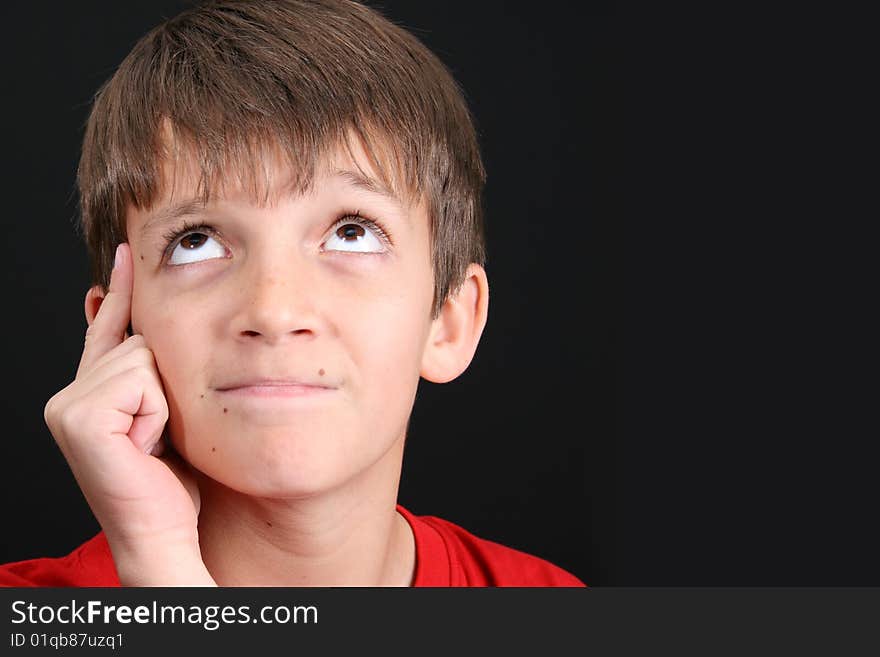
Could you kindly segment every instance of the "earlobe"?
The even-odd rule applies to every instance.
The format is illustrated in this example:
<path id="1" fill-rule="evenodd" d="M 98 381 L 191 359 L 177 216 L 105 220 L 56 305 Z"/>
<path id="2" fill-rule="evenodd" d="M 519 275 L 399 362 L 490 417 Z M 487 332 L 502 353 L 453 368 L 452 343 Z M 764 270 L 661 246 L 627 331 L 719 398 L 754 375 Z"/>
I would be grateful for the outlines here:
<path id="1" fill-rule="evenodd" d="M 106 294 L 102 287 L 96 285 L 89 289 L 85 295 L 84 306 L 85 314 L 89 327 L 92 324 L 102 304 Z"/>
<path id="2" fill-rule="evenodd" d="M 454 379 L 464 372 L 472 360 L 487 320 L 489 291 L 487 277 L 484 269 L 479 264 L 472 264 L 468 267 L 463 284 L 448 296 L 443 305 L 437 318 L 433 321 L 423 357 L 420 375 L 427 380 L 436 383 L 444 383 Z"/>

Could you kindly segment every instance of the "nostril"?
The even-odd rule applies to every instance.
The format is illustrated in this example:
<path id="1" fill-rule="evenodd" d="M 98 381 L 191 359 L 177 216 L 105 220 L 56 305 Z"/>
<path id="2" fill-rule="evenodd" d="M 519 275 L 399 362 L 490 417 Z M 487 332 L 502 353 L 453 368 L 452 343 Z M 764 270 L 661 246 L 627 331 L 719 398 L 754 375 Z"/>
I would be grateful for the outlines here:
<path id="1" fill-rule="evenodd" d="M 245 330 L 240 333 L 246 337 L 259 337 L 263 335 L 261 332 L 253 330 Z M 310 334 L 313 332 L 312 329 L 304 328 L 300 329 L 291 330 L 289 334 L 296 335 Z"/>

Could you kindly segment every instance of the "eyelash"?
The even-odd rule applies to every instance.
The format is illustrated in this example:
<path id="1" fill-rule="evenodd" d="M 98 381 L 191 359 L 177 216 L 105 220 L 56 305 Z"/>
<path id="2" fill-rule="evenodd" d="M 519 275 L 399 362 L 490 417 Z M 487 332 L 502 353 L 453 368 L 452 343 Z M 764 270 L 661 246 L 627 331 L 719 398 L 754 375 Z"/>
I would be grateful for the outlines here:
<path id="1" fill-rule="evenodd" d="M 196 233 L 202 233 L 212 236 L 218 236 L 218 231 L 208 224 L 184 221 L 181 227 L 169 231 L 163 235 L 164 245 L 161 258 L 165 259 L 169 257 L 180 240 L 189 234 Z M 375 232 L 387 246 L 393 246 L 393 240 L 382 224 L 361 214 L 359 209 L 352 211 L 344 211 L 334 223 L 328 232 L 332 234 L 342 226 L 352 223 L 358 224 Z"/>
<path id="2" fill-rule="evenodd" d="M 180 240 L 189 234 L 194 233 L 203 233 L 208 235 L 215 236 L 218 232 L 212 227 L 203 223 L 192 223 L 185 220 L 181 227 L 169 231 L 163 235 L 164 245 L 162 252 L 163 259 L 169 257 Z"/>
<path id="3" fill-rule="evenodd" d="M 364 216 L 360 214 L 360 210 L 356 210 L 349 212 L 343 212 L 342 214 L 332 226 L 329 233 L 334 233 L 342 226 L 351 223 L 358 224 L 375 232 L 386 245 L 393 246 L 393 240 L 382 224 L 377 221 Z"/>

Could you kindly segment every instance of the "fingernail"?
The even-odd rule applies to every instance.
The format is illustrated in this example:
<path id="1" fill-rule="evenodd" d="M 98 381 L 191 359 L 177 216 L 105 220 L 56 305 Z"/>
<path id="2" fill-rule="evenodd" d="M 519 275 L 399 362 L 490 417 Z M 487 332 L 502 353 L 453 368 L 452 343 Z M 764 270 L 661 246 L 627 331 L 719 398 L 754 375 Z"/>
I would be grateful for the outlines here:
<path id="1" fill-rule="evenodd" d="M 122 258 L 120 251 L 122 244 L 121 244 L 117 246 L 115 254 L 114 265 L 114 269 L 115 269 L 121 264 Z"/>

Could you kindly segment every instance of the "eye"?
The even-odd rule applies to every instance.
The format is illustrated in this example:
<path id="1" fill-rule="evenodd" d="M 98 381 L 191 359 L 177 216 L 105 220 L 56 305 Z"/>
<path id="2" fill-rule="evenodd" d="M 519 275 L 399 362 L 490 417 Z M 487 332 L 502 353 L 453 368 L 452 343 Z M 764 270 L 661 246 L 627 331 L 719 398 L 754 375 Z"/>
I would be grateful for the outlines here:
<path id="1" fill-rule="evenodd" d="M 172 250 L 168 261 L 169 265 L 180 265 L 212 259 L 227 257 L 226 249 L 213 237 L 205 232 L 194 231 L 187 233 L 179 238 Z"/>
<path id="2" fill-rule="evenodd" d="M 341 219 L 336 223 L 329 236 L 322 246 L 324 251 L 335 251 L 369 253 L 384 253 L 390 240 L 385 232 L 377 223 L 363 217 L 348 216 Z"/>

